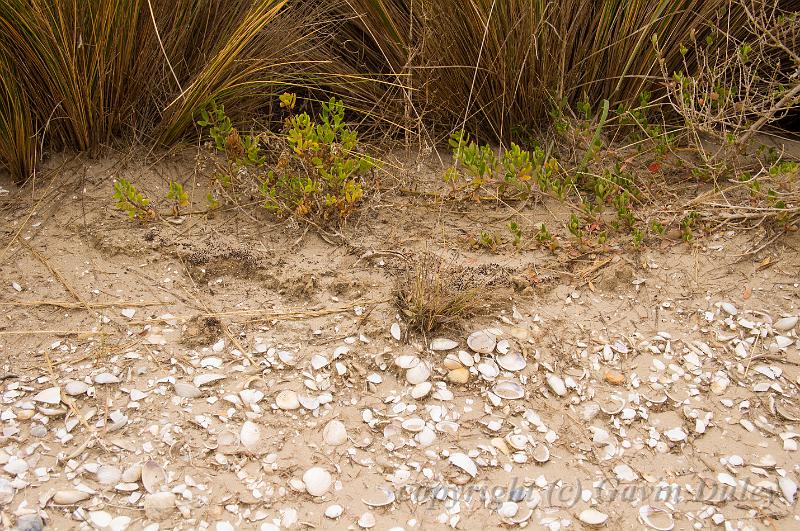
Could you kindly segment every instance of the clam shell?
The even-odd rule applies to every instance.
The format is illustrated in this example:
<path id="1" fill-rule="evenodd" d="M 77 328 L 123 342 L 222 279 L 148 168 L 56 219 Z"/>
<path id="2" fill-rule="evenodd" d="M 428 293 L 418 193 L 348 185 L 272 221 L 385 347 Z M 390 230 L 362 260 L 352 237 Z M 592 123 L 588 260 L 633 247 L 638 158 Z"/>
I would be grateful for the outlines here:
<path id="1" fill-rule="evenodd" d="M 591 508 L 581 511 L 578 516 L 578 519 L 585 524 L 591 526 L 599 526 L 605 524 L 608 520 L 608 515 L 599 511 Z"/>
<path id="2" fill-rule="evenodd" d="M 61 401 L 61 389 L 58 387 L 51 387 L 40 392 L 33 397 L 33 401 L 40 402 L 52 405 L 58 405 Z"/>
<path id="3" fill-rule="evenodd" d="M 408 431 L 415 433 L 421 432 L 425 426 L 425 421 L 420 418 L 416 417 L 405 420 L 401 424 L 402 428 Z"/>
<path id="4" fill-rule="evenodd" d="M 193 380 L 193 384 L 197 387 L 201 387 L 204 385 L 218 381 L 226 378 L 225 374 L 211 373 L 197 375 Z"/>
<path id="5" fill-rule="evenodd" d="M 505 380 L 497 383 L 492 390 L 495 394 L 501 398 L 509 400 L 522 399 L 525 394 L 524 389 L 517 382 L 510 380 Z"/>
<path id="6" fill-rule="evenodd" d="M 436 338 L 432 340 L 430 346 L 430 350 L 437 351 L 441 351 L 452 350 L 458 346 L 457 342 L 447 338 Z"/>
<path id="7" fill-rule="evenodd" d="M 798 316 L 791 316 L 787 317 L 784 317 L 778 320 L 773 324 L 773 328 L 778 331 L 782 331 L 783 332 L 791 330 L 797 325 L 798 321 Z"/>
<path id="8" fill-rule="evenodd" d="M 418 399 L 422 398 L 428 395 L 432 389 L 432 382 L 426 381 L 416 385 L 412 388 L 410 393 L 413 398 Z"/>
<path id="9" fill-rule="evenodd" d="M 431 373 L 430 368 L 427 362 L 422 362 L 409 369 L 406 373 L 406 378 L 407 382 L 413 385 L 419 384 L 429 379 Z"/>
<path id="10" fill-rule="evenodd" d="M 529 444 L 528 437 L 522 434 L 509 433 L 505 438 L 505 441 L 512 447 L 517 450 L 525 450 Z"/>
<path id="11" fill-rule="evenodd" d="M 330 473 L 326 470 L 320 467 L 312 467 L 304 473 L 302 480 L 307 492 L 313 496 L 322 496 L 328 491 L 332 483 L 332 478 Z"/>
<path id="12" fill-rule="evenodd" d="M 331 519 L 335 519 L 342 515 L 345 509 L 340 505 L 335 504 L 327 507 L 324 513 L 327 518 Z"/>
<path id="13" fill-rule="evenodd" d="M 238 435 L 234 432 L 229 430 L 222 430 L 217 436 L 217 444 L 220 446 L 231 446 L 236 445 L 239 439 Z"/>
<path id="14" fill-rule="evenodd" d="M 497 343 L 497 340 L 495 335 L 486 330 L 477 330 L 468 336 L 467 341 L 469 348 L 478 353 L 485 354 L 489 354 L 493 352 Z"/>
<path id="15" fill-rule="evenodd" d="M 420 359 L 416 356 L 412 355 L 400 355 L 402 356 L 397 356 L 394 360 L 397 366 L 402 369 L 410 369 L 416 366 L 420 363 Z"/>
<path id="16" fill-rule="evenodd" d="M 608 415 L 616 415 L 623 411 L 627 403 L 625 399 L 618 395 L 609 395 L 607 396 L 598 398 L 598 402 L 600 406 L 601 411 Z"/>
<path id="17" fill-rule="evenodd" d="M 443 360 L 442 365 L 445 369 L 449 370 L 453 370 L 461 368 L 465 365 L 460 361 L 459 356 L 453 353 L 448 353 Z"/>
<path id="18" fill-rule="evenodd" d="M 359 526 L 364 529 L 370 529 L 376 525 L 376 519 L 373 513 L 368 511 L 361 514 L 357 522 Z"/>
<path id="19" fill-rule="evenodd" d="M 639 518 L 640 522 L 652 529 L 659 531 L 671 531 L 674 527 L 675 524 L 672 515 L 666 510 L 646 505 L 645 505 L 639 508 Z"/>
<path id="20" fill-rule="evenodd" d="M 498 356 L 496 359 L 498 365 L 505 370 L 514 372 L 519 371 L 525 368 L 527 363 L 524 357 L 519 352 L 514 352 Z"/>
<path id="21" fill-rule="evenodd" d="M 548 385 L 558 396 L 562 397 L 567 394 L 567 389 L 565 384 L 563 380 L 558 376 L 554 374 L 549 373 L 546 379 Z"/>
<path id="22" fill-rule="evenodd" d="M 250 420 L 244 422 L 240 431 L 239 438 L 245 449 L 252 451 L 258 447 L 261 437 L 261 430 L 259 426 Z"/>
<path id="23" fill-rule="evenodd" d="M 82 381 L 74 380 L 70 380 L 65 383 L 64 388 L 65 393 L 70 396 L 75 396 L 83 394 L 89 389 L 89 385 Z"/>
<path id="24" fill-rule="evenodd" d="M 88 499 L 92 496 L 88 493 L 74 489 L 59 490 L 53 496 L 52 500 L 55 504 L 62 505 L 71 505 Z"/>
<path id="25" fill-rule="evenodd" d="M 114 466 L 108 465 L 103 465 L 98 469 L 96 474 L 98 482 L 104 485 L 112 485 L 117 483 L 121 480 L 122 473 L 120 469 Z"/>
<path id="26" fill-rule="evenodd" d="M 544 444 L 538 444 L 534 449 L 532 453 L 533 459 L 539 463 L 543 463 L 547 462 L 550 458 L 550 452 L 548 447 Z"/>
<path id="27" fill-rule="evenodd" d="M 345 425 L 340 420 L 333 419 L 326 424 L 323 430 L 323 439 L 327 445 L 338 446 L 345 443 L 348 439 L 348 437 Z"/>
<path id="28" fill-rule="evenodd" d="M 159 490 L 166 482 L 166 474 L 160 465 L 152 459 L 145 462 L 142 466 L 141 477 L 143 486 L 148 493 L 153 493 Z"/>
<path id="29" fill-rule="evenodd" d="M 468 382 L 470 377 L 470 374 L 468 369 L 464 367 L 462 367 L 449 371 L 447 375 L 447 381 L 458 384 L 464 384 Z"/>
<path id="30" fill-rule="evenodd" d="M 497 352 L 501 354 L 506 354 L 510 351 L 511 346 L 510 342 L 506 339 L 505 339 L 498 341 L 496 347 Z"/>
<path id="31" fill-rule="evenodd" d="M 203 392 L 199 388 L 194 385 L 188 383 L 180 382 L 176 382 L 172 385 L 174 385 L 175 394 L 180 397 L 187 398 L 197 398 L 202 396 Z"/>
<path id="32" fill-rule="evenodd" d="M 302 407 L 310 411 L 316 410 L 321 405 L 317 397 L 302 394 L 297 396 L 297 398 Z"/>
<path id="33" fill-rule="evenodd" d="M 285 410 L 295 410 L 300 407 L 300 403 L 297 395 L 298 394 L 291 390 L 284 390 L 279 392 L 275 399 L 277 405 L 280 409 Z"/>
<path id="34" fill-rule="evenodd" d="M 463 350 L 458 352 L 458 359 L 461 364 L 466 367 L 472 367 L 475 362 L 473 355 Z"/>
<path id="35" fill-rule="evenodd" d="M 470 476 L 475 477 L 477 474 L 477 467 L 473 460 L 470 457 L 463 453 L 458 452 L 450 455 L 448 459 L 449 463 L 461 469 L 469 474 Z"/>
<path id="36" fill-rule="evenodd" d="M 294 366 L 298 361 L 297 357 L 294 353 L 287 351 L 278 351 L 277 355 L 281 362 L 289 366 Z"/>
<path id="37" fill-rule="evenodd" d="M 374 508 L 387 506 L 393 503 L 396 499 L 394 492 L 385 487 L 379 487 L 376 492 L 372 494 L 371 498 L 362 499 L 362 502 L 366 505 Z"/>
<path id="38" fill-rule="evenodd" d="M 393 339 L 397 340 L 395 341 L 400 341 L 401 337 L 401 330 L 400 326 L 397 322 L 393 322 L 390 328 L 390 333 Z"/>
<path id="39" fill-rule="evenodd" d="M 500 372 L 499 368 L 496 363 L 492 360 L 485 360 L 478 364 L 477 368 L 480 374 L 485 378 L 489 380 L 492 380 L 498 376 Z"/>
<path id="40" fill-rule="evenodd" d="M 797 484 L 791 479 L 787 477 L 780 477 L 778 480 L 778 484 L 780 488 L 782 494 L 787 501 L 790 505 L 794 505 L 797 491 Z"/>

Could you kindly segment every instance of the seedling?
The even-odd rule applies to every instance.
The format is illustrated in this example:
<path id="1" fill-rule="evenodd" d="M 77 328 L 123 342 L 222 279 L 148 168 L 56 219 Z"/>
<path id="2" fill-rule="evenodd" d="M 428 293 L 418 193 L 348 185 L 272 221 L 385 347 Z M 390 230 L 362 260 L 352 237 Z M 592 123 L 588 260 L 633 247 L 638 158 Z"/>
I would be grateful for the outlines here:
<path id="1" fill-rule="evenodd" d="M 189 196 L 184 190 L 182 185 L 175 181 L 171 181 L 169 190 L 165 198 L 173 202 L 173 213 L 175 216 L 179 216 L 180 208 L 189 205 Z"/>
<path id="2" fill-rule="evenodd" d="M 155 218 L 155 212 L 149 207 L 150 201 L 146 198 L 137 190 L 135 186 L 123 178 L 119 178 L 114 184 L 114 191 L 113 198 L 117 201 L 116 208 L 126 211 L 130 219 L 146 220 Z"/>
<path id="3" fill-rule="evenodd" d="M 520 246 L 523 234 L 522 235 L 522 230 L 519 224 L 515 220 L 508 223 L 508 228 L 513 237 L 512 244 L 516 249 Z"/>

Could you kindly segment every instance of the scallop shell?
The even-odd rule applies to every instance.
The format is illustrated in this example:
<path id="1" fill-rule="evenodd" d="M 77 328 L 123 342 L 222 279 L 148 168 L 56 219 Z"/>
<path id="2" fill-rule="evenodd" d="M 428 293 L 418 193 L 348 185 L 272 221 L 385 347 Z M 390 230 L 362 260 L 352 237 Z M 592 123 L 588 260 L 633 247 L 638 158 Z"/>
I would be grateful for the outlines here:
<path id="1" fill-rule="evenodd" d="M 259 426 L 253 422 L 248 420 L 243 423 L 239 437 L 242 444 L 247 450 L 252 451 L 258 447 L 261 437 L 261 430 Z"/>
<path id="2" fill-rule="evenodd" d="M 436 338 L 432 340 L 430 346 L 430 350 L 437 351 L 441 351 L 452 350 L 458 346 L 457 342 L 447 338 Z"/>
<path id="3" fill-rule="evenodd" d="M 505 380 L 497 383 L 492 389 L 495 394 L 501 398 L 509 400 L 522 399 L 525 394 L 524 389 L 517 382 L 510 380 Z"/>
<path id="4" fill-rule="evenodd" d="M 152 459 L 145 462 L 142 466 L 141 477 L 143 486 L 148 493 L 153 493 L 158 491 L 166 482 L 166 474 L 160 465 Z"/>
<path id="5" fill-rule="evenodd" d="M 323 430 L 323 439 L 325 443 L 331 446 L 338 446 L 345 443 L 348 439 L 348 437 L 345 425 L 340 420 L 333 419 L 326 424 Z"/>
<path id="6" fill-rule="evenodd" d="M 329 490 L 332 483 L 332 478 L 330 473 L 326 470 L 320 467 L 312 467 L 304 473 L 302 480 L 307 492 L 313 496 L 322 496 Z"/>
<path id="7" fill-rule="evenodd" d="M 457 452 L 450 455 L 448 461 L 453 465 L 463 470 L 473 477 L 477 476 L 477 467 L 473 460 L 468 456 L 466 454 Z"/>
<path id="8" fill-rule="evenodd" d="M 519 371 L 525 368 L 527 363 L 524 357 L 519 352 L 514 352 L 498 356 L 496 359 L 498 365 L 505 370 L 514 372 Z"/>
<path id="9" fill-rule="evenodd" d="M 659 531 L 671 531 L 674 527 L 675 524 L 672 515 L 666 510 L 646 505 L 645 505 L 639 508 L 639 518 L 640 522 L 652 529 Z"/>
<path id="10" fill-rule="evenodd" d="M 497 343 L 496 336 L 486 330 L 477 330 L 468 336 L 467 341 L 469 348 L 478 353 L 485 354 L 489 354 L 493 352 Z"/>

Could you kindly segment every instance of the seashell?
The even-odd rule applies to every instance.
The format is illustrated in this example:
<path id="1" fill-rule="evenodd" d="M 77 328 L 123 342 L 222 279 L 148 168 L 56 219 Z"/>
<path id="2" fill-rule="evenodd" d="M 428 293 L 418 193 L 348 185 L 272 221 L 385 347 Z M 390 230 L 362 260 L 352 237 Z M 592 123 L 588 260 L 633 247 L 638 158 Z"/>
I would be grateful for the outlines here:
<path id="1" fill-rule="evenodd" d="M 533 459 L 539 463 L 543 463 L 547 462 L 550 458 L 550 452 L 548 447 L 544 444 L 538 444 L 534 449 L 532 453 Z"/>
<path id="2" fill-rule="evenodd" d="M 450 434 L 451 435 L 455 435 L 460 427 L 458 423 L 451 421 L 441 421 L 437 422 L 435 426 L 437 431 L 444 433 Z"/>
<path id="3" fill-rule="evenodd" d="M 82 381 L 74 380 L 70 380 L 65 383 L 64 388 L 65 393 L 70 396 L 76 396 L 84 394 L 88 389 L 89 385 Z"/>
<path id="4" fill-rule="evenodd" d="M 286 351 L 278 351 L 277 355 L 281 362 L 289 366 L 295 366 L 298 360 L 297 357 L 294 353 Z"/>
<path id="5" fill-rule="evenodd" d="M 348 439 L 348 437 L 345 425 L 340 420 L 333 419 L 326 424 L 323 430 L 323 439 L 325 443 L 331 446 L 338 446 L 345 443 Z"/>
<path id="6" fill-rule="evenodd" d="M 578 519 L 585 524 L 591 526 L 600 526 L 606 523 L 608 519 L 608 515 L 599 511 L 595 509 L 590 508 L 585 510 L 578 514 Z"/>
<path id="7" fill-rule="evenodd" d="M 567 389 L 565 384 L 563 380 L 555 374 L 549 373 L 546 379 L 548 385 L 558 396 L 562 397 L 567 394 Z"/>
<path id="8" fill-rule="evenodd" d="M 503 518 L 512 518 L 518 513 L 519 507 L 517 503 L 512 501 L 503 502 L 497 510 L 498 515 Z"/>
<path id="9" fill-rule="evenodd" d="M 769 454 L 763 454 L 758 457 L 752 464 L 757 467 L 768 469 L 771 469 L 777 466 L 777 460 L 773 455 Z"/>
<path id="10" fill-rule="evenodd" d="M 244 404 L 251 405 L 256 404 L 264 398 L 264 393 L 258 390 L 254 389 L 244 389 L 239 392 L 239 396 Z"/>
<path id="11" fill-rule="evenodd" d="M 737 315 L 738 311 L 736 307 L 732 304 L 728 302 L 721 302 L 720 304 L 720 308 L 728 314 L 732 316 L 733 316 Z"/>
<path id="12" fill-rule="evenodd" d="M 800 407 L 792 405 L 791 403 L 785 403 L 782 401 L 776 401 L 774 408 L 776 414 L 786 420 L 792 422 L 796 422 L 800 421 Z"/>
<path id="13" fill-rule="evenodd" d="M 779 335 L 775 337 L 775 343 L 778 349 L 784 349 L 788 347 L 794 343 L 793 339 L 786 336 Z"/>
<path id="14" fill-rule="evenodd" d="M 622 385 L 625 381 L 625 375 L 619 371 L 611 369 L 605 370 L 604 377 L 605 381 L 613 385 Z"/>
<path id="15" fill-rule="evenodd" d="M 675 442 L 681 442 L 687 440 L 687 435 L 685 431 L 680 427 L 676 427 L 671 429 L 664 432 L 664 434 L 670 441 Z"/>
<path id="16" fill-rule="evenodd" d="M 123 471 L 121 478 L 123 482 L 130 483 L 137 483 L 141 479 L 142 475 L 142 468 L 141 464 L 137 463 L 130 466 Z"/>
<path id="17" fill-rule="evenodd" d="M 512 380 L 504 380 L 497 383 L 492 390 L 495 394 L 501 398 L 509 400 L 514 400 L 523 398 L 525 394 L 524 389 L 519 384 Z"/>
<path id="18" fill-rule="evenodd" d="M 437 351 L 442 351 L 451 350 L 458 347 L 458 343 L 454 341 L 447 338 L 436 338 L 432 340 L 430 346 L 430 350 Z"/>
<path id="19" fill-rule="evenodd" d="M 344 510 L 341 505 L 334 504 L 327 507 L 324 513 L 327 518 L 332 519 L 337 519 L 343 514 Z"/>
<path id="20" fill-rule="evenodd" d="M 390 331 L 391 337 L 397 341 L 400 341 L 401 337 L 401 329 L 398 323 L 394 322 L 390 327 Z"/>
<path id="21" fill-rule="evenodd" d="M 357 523 L 361 528 L 366 529 L 373 528 L 376 524 L 376 519 L 373 513 L 367 511 L 360 515 Z"/>
<path id="22" fill-rule="evenodd" d="M 146 495 L 144 498 L 144 508 L 147 519 L 154 521 L 161 521 L 170 517 L 176 508 L 176 495 L 171 492 L 159 492 Z"/>
<path id="23" fill-rule="evenodd" d="M 230 430 L 224 430 L 217 434 L 217 444 L 224 447 L 227 446 L 233 446 L 237 444 L 239 440 L 239 436 L 234 432 Z"/>
<path id="24" fill-rule="evenodd" d="M 499 368 L 496 363 L 492 360 L 485 360 L 478 364 L 477 368 L 479 372 L 482 376 L 488 380 L 492 380 L 498 376 L 500 372 Z"/>
<path id="25" fill-rule="evenodd" d="M 330 489 L 332 482 L 332 478 L 330 473 L 322 467 L 312 467 L 304 473 L 302 480 L 307 492 L 313 496 L 322 496 Z"/>
<path id="26" fill-rule="evenodd" d="M 674 520 L 671 514 L 666 510 L 646 505 L 645 505 L 639 508 L 639 518 L 640 522 L 652 529 L 659 531 L 671 531 L 674 527 Z"/>
<path id="27" fill-rule="evenodd" d="M 197 398 L 202 396 L 203 392 L 199 388 L 194 385 L 180 382 L 176 382 L 174 385 L 175 394 L 180 397 L 187 398 Z"/>
<path id="28" fill-rule="evenodd" d="M 453 383 L 460 384 L 464 384 L 468 382 L 470 377 L 469 369 L 462 367 L 449 371 L 447 375 L 447 380 Z"/>
<path id="29" fill-rule="evenodd" d="M 506 339 L 505 339 L 498 341 L 496 346 L 496 350 L 499 354 L 504 355 L 508 353 L 511 347 L 511 343 Z"/>
<path id="30" fill-rule="evenodd" d="M 470 457 L 463 453 L 458 452 L 450 455 L 448 459 L 449 463 L 463 470 L 473 477 L 477 476 L 477 467 L 473 460 Z"/>
<path id="31" fill-rule="evenodd" d="M 464 365 L 456 354 L 452 353 L 448 353 L 443 360 L 442 365 L 445 369 L 449 370 L 453 370 L 458 369 L 463 367 Z"/>
<path id="32" fill-rule="evenodd" d="M 151 494 L 159 490 L 166 482 L 166 475 L 163 469 L 158 463 L 151 459 L 147 461 L 142 465 L 141 474 L 142 483 L 146 491 Z"/>
<path id="33" fill-rule="evenodd" d="M 34 401 L 48 404 L 53 405 L 58 405 L 61 401 L 61 389 L 58 387 L 51 387 L 40 392 L 36 394 L 33 398 Z"/>
<path id="34" fill-rule="evenodd" d="M 108 527 L 112 522 L 113 518 L 111 514 L 105 511 L 90 511 L 89 514 L 89 519 L 97 528 L 102 529 Z"/>
<path id="35" fill-rule="evenodd" d="M 462 350 L 458 352 L 457 356 L 459 361 L 463 366 L 468 367 L 472 367 L 475 363 L 475 359 L 472 354 Z"/>
<path id="36" fill-rule="evenodd" d="M 524 357 L 520 353 L 515 352 L 501 355 L 496 358 L 497 364 L 502 368 L 508 371 L 516 372 L 525 368 L 527 363 Z"/>
<path id="37" fill-rule="evenodd" d="M 652 404 L 658 405 L 665 404 L 668 399 L 667 395 L 662 391 L 657 390 L 653 390 L 648 394 L 642 396 L 646 401 Z"/>
<path id="38" fill-rule="evenodd" d="M 206 373 L 195 376 L 193 380 L 193 384 L 198 388 L 203 386 L 226 378 L 225 374 L 213 373 Z"/>
<path id="39" fill-rule="evenodd" d="M 258 447 L 261 437 L 261 430 L 259 426 L 250 420 L 244 422 L 240 431 L 239 438 L 243 446 L 249 451 L 253 451 Z"/>
<path id="40" fill-rule="evenodd" d="M 295 410 L 300 407 L 300 403 L 298 399 L 297 393 L 291 390 L 284 390 L 279 392 L 275 399 L 277 405 L 280 409 L 285 410 Z"/>
<path id="41" fill-rule="evenodd" d="M 104 485 L 112 485 L 117 483 L 121 480 L 122 473 L 120 469 L 114 466 L 108 465 L 103 465 L 97 470 L 96 474 L 98 482 Z"/>
<path id="42" fill-rule="evenodd" d="M 408 431 L 415 433 L 421 432 L 425 427 L 425 421 L 420 418 L 416 417 L 405 420 L 401 424 L 402 428 Z"/>
<path id="43" fill-rule="evenodd" d="M 315 397 L 304 395 L 298 395 L 297 399 L 301 406 L 307 410 L 313 411 L 319 408 L 320 404 L 319 400 Z"/>
<path id="44" fill-rule="evenodd" d="M 625 399 L 615 393 L 604 397 L 599 397 L 598 401 L 601 411 L 608 415 L 614 415 L 618 414 L 624 410 L 627 403 Z"/>
<path id="45" fill-rule="evenodd" d="M 525 450 L 529 443 L 528 437 L 522 434 L 509 433 L 505 438 L 505 441 L 512 447 L 517 450 Z"/>
<path id="46" fill-rule="evenodd" d="M 393 503 L 396 499 L 394 492 L 386 487 L 379 487 L 377 493 L 373 493 L 372 497 L 368 499 L 362 499 L 362 502 L 366 505 L 374 508 L 387 506 Z"/>
<path id="47" fill-rule="evenodd" d="M 402 369 L 410 369 L 416 366 L 420 363 L 420 359 L 416 356 L 410 355 L 402 355 L 396 357 L 394 361 L 397 366 Z"/>
<path id="48" fill-rule="evenodd" d="M 467 344 L 472 351 L 482 354 L 489 354 L 493 352 L 497 343 L 497 340 L 495 335 L 486 330 L 478 330 L 469 335 L 467 339 Z"/>
<path id="49" fill-rule="evenodd" d="M 416 385 L 428 380 L 431 374 L 430 367 L 427 362 L 422 362 L 409 369 L 406 373 L 406 381 L 412 385 Z"/>
<path id="50" fill-rule="evenodd" d="M 776 321 L 773 325 L 773 329 L 778 331 L 785 332 L 794 329 L 798 322 L 798 316 L 790 316 L 788 317 L 784 317 Z"/>
<path id="51" fill-rule="evenodd" d="M 88 499 L 92 496 L 89 493 L 74 489 L 67 489 L 65 490 L 60 490 L 55 493 L 52 499 L 55 504 L 60 505 L 71 505 Z"/>
<path id="52" fill-rule="evenodd" d="M 436 434 L 431 428 L 425 427 L 414 437 L 422 447 L 426 447 L 432 444 L 436 439 Z"/>
<path id="53" fill-rule="evenodd" d="M 108 372 L 104 372 L 97 375 L 92 380 L 97 384 L 106 384 L 119 383 L 120 381 L 118 377 Z"/>
<path id="54" fill-rule="evenodd" d="M 782 494 L 787 501 L 790 505 L 794 505 L 795 501 L 795 497 L 797 492 L 797 484 L 791 479 L 787 477 L 779 477 L 778 484 Z"/>
<path id="55" fill-rule="evenodd" d="M 418 399 L 422 398 L 428 395 L 432 389 L 432 382 L 426 381 L 416 385 L 412 388 L 410 393 L 413 398 Z"/>
<path id="56" fill-rule="evenodd" d="M 327 357 L 321 354 L 314 354 L 311 358 L 310 362 L 311 366 L 314 370 L 319 370 L 327 366 L 330 362 Z"/>

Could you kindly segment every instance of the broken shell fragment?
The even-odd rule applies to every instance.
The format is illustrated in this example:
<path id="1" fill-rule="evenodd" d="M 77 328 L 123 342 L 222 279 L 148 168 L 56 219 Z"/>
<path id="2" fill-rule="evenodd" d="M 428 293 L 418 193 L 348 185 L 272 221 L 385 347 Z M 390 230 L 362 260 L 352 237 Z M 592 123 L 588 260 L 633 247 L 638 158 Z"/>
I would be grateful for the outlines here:
<path id="1" fill-rule="evenodd" d="M 495 348 L 497 339 L 495 335 L 486 330 L 479 330 L 472 333 L 467 339 L 467 346 L 475 352 L 482 354 L 489 354 L 493 352 Z"/>
<path id="2" fill-rule="evenodd" d="M 582 511 L 578 516 L 578 519 L 585 524 L 591 526 L 598 526 L 602 525 L 606 523 L 608 519 L 608 515 L 599 511 L 595 509 L 590 508 Z"/>
<path id="3" fill-rule="evenodd" d="M 564 382 L 561 378 L 554 374 L 550 373 L 546 379 L 548 385 L 558 396 L 562 397 L 567 394 L 567 390 L 566 386 Z"/>
<path id="4" fill-rule="evenodd" d="M 397 340 L 398 342 L 401 338 L 401 330 L 400 326 L 397 322 L 393 322 L 390 328 L 390 333 L 393 339 Z"/>
<path id="5" fill-rule="evenodd" d="M 666 510 L 646 505 L 645 505 L 639 508 L 639 518 L 642 523 L 652 529 L 659 531 L 671 531 L 674 527 L 674 520 L 671 514 Z"/>
<path id="6" fill-rule="evenodd" d="M 477 474 L 477 467 L 473 460 L 470 457 L 463 453 L 458 452 L 450 455 L 448 461 L 453 465 L 461 469 L 469 474 L 470 476 L 475 477 Z"/>
<path id="7" fill-rule="evenodd" d="M 372 494 L 371 498 L 361 500 L 366 505 L 374 508 L 387 506 L 393 503 L 396 499 L 395 493 L 386 487 L 378 488 L 378 492 Z"/>

